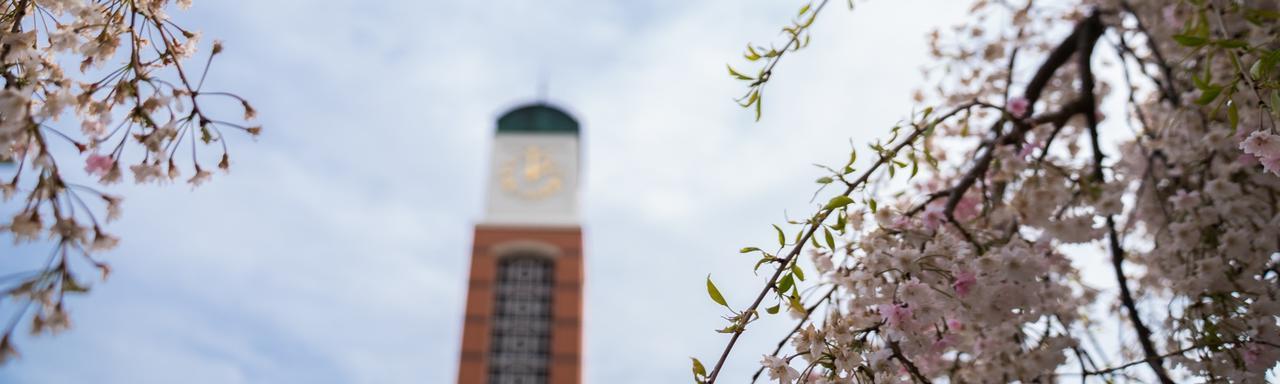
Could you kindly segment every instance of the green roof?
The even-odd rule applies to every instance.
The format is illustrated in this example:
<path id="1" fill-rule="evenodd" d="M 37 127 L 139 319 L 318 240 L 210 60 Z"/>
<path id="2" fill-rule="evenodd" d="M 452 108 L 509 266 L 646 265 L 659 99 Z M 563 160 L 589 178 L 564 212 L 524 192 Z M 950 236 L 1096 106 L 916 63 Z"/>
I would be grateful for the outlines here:
<path id="1" fill-rule="evenodd" d="M 544 104 L 534 104 L 518 107 L 499 117 L 497 133 L 561 133 L 578 134 L 579 126 L 575 119 L 560 109 Z"/>

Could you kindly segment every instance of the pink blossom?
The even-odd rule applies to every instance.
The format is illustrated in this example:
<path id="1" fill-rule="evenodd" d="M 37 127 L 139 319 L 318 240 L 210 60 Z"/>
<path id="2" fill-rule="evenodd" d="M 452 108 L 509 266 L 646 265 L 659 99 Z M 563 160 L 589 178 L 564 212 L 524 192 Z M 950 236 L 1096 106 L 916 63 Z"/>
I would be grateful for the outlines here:
<path id="1" fill-rule="evenodd" d="M 1017 156 L 1020 158 L 1024 158 L 1024 159 L 1042 146 L 1042 143 L 1038 141 L 1033 141 L 1022 146 L 1022 148 Z"/>
<path id="2" fill-rule="evenodd" d="M 1249 167 L 1255 166 L 1259 164 L 1258 158 L 1250 154 L 1246 153 L 1242 153 L 1241 155 L 1236 158 L 1236 163 L 1242 166 Z"/>
<path id="3" fill-rule="evenodd" d="M 954 331 L 964 329 L 964 324 L 960 320 L 953 318 L 948 318 L 946 321 L 947 328 Z"/>
<path id="4" fill-rule="evenodd" d="M 909 321 L 913 313 L 912 309 L 904 305 L 890 304 L 882 304 L 877 307 L 877 309 L 888 325 L 893 328 L 900 328 L 905 322 Z"/>
<path id="5" fill-rule="evenodd" d="M 1256 343 L 1248 343 L 1242 351 L 1241 356 L 1245 363 L 1246 367 L 1252 367 L 1257 365 L 1261 357 L 1261 352 L 1259 345 Z"/>
<path id="6" fill-rule="evenodd" d="M 102 155 L 94 153 L 87 157 L 85 171 L 93 175 L 101 176 L 105 175 L 110 171 L 114 164 L 114 162 L 110 156 Z"/>
<path id="7" fill-rule="evenodd" d="M 955 336 L 950 333 L 942 335 L 939 339 L 935 340 L 932 346 L 933 352 L 937 353 L 941 352 L 945 350 L 949 347 L 954 344 L 955 340 Z"/>
<path id="8" fill-rule="evenodd" d="M 1280 176 L 1280 156 L 1274 156 L 1261 159 L 1260 162 L 1263 166 L 1264 170 Z"/>
<path id="9" fill-rule="evenodd" d="M 1015 117 L 1020 118 L 1025 117 L 1029 107 L 1029 103 L 1027 99 L 1020 97 L 1014 97 L 1009 100 L 1006 106 L 1007 111 Z"/>
<path id="10" fill-rule="evenodd" d="M 89 118 L 83 121 L 82 124 L 82 132 L 91 137 L 100 137 L 106 133 L 106 124 L 101 120 Z"/>
<path id="11" fill-rule="evenodd" d="M 980 213 L 981 208 L 981 199 L 974 194 L 970 193 L 963 196 L 958 203 L 953 214 L 958 221 L 967 221 L 974 218 Z"/>
<path id="12" fill-rule="evenodd" d="M 1245 152 L 1265 161 L 1268 158 L 1280 157 L 1280 136 L 1260 131 L 1254 131 L 1246 139 L 1239 144 L 1239 148 Z"/>
<path id="13" fill-rule="evenodd" d="M 959 270 L 954 273 L 955 280 L 953 284 L 953 288 L 956 292 L 958 296 L 963 297 L 968 294 L 976 283 L 976 276 L 973 272 L 966 270 Z"/>
<path id="14" fill-rule="evenodd" d="M 922 219 L 925 227 L 929 230 L 936 230 L 945 219 L 944 210 L 943 206 L 935 204 L 926 208 L 922 216 Z"/>
<path id="15" fill-rule="evenodd" d="M 1254 156 L 1263 166 L 1265 171 L 1280 175 L 1280 136 L 1262 131 L 1254 131 L 1244 140 L 1239 145 L 1239 147 L 1245 154 Z"/>
<path id="16" fill-rule="evenodd" d="M 1178 17 L 1177 8 L 1177 4 L 1171 4 L 1166 6 L 1162 10 L 1162 14 L 1166 25 L 1172 27 L 1179 27 L 1183 24 L 1180 17 Z"/>
<path id="17" fill-rule="evenodd" d="M 892 227 L 895 228 L 906 228 L 910 222 L 909 218 L 905 216 L 898 216 L 893 220 Z"/>
<path id="18" fill-rule="evenodd" d="M 1189 210 L 1200 204 L 1200 192 L 1195 191 L 1180 190 L 1168 199 L 1173 204 L 1176 209 L 1183 210 Z"/>

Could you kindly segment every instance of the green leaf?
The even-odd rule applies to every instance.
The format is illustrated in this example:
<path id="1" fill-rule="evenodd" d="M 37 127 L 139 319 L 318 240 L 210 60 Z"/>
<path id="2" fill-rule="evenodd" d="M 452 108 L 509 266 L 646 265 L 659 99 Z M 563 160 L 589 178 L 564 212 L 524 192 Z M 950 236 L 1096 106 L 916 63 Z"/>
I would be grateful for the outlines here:
<path id="1" fill-rule="evenodd" d="M 811 6 L 811 3 L 804 5 L 799 11 L 797 15 L 797 17 L 801 16 L 808 12 Z"/>
<path id="2" fill-rule="evenodd" d="M 849 205 L 855 201 L 851 198 L 844 195 L 839 195 L 834 197 L 824 206 L 823 210 L 831 210 Z"/>
<path id="3" fill-rule="evenodd" d="M 1253 8 L 1249 8 L 1245 10 L 1244 17 L 1251 22 L 1261 26 L 1269 22 L 1280 19 L 1280 12 L 1262 9 Z"/>
<path id="4" fill-rule="evenodd" d="M 803 271 L 798 265 L 799 264 L 792 264 L 791 272 L 801 281 L 805 281 L 805 277 Z"/>
<path id="5" fill-rule="evenodd" d="M 761 55 L 754 49 L 755 48 L 748 43 L 748 52 L 744 56 L 747 60 L 751 61 L 755 61 L 761 58 Z"/>
<path id="6" fill-rule="evenodd" d="M 877 212 L 877 204 L 876 200 L 874 198 L 870 199 L 868 203 L 871 210 L 873 214 Z"/>
<path id="7" fill-rule="evenodd" d="M 1223 90 L 1223 86 L 1210 85 L 1202 91 L 1201 95 L 1196 101 L 1197 104 L 1204 106 L 1209 104 L 1216 100 Z"/>
<path id="8" fill-rule="evenodd" d="M 826 240 L 828 247 L 834 251 L 835 249 L 834 239 L 832 234 L 829 229 L 828 229 L 824 227 L 825 240 Z M 841 218 L 845 215 L 840 215 Z"/>
<path id="9" fill-rule="evenodd" d="M 758 271 L 759 268 L 764 264 L 769 262 L 773 260 L 775 260 L 775 258 L 770 255 L 765 254 L 767 255 L 766 256 L 761 258 L 753 268 L 753 272 Z"/>
<path id="10" fill-rule="evenodd" d="M 910 175 L 908 179 L 909 180 L 910 180 L 916 176 L 919 170 L 918 161 L 917 161 L 913 159 L 912 162 L 912 166 Z"/>
<path id="11" fill-rule="evenodd" d="M 696 358 L 691 357 L 692 363 L 692 371 L 696 377 L 694 378 L 705 377 L 707 373 L 704 365 Z"/>
<path id="12" fill-rule="evenodd" d="M 1210 85 L 1207 79 L 1203 78 L 1196 73 L 1192 73 L 1192 79 L 1194 87 L 1201 90 L 1206 89 Z"/>
<path id="13" fill-rule="evenodd" d="M 707 290 L 712 300 L 717 303 L 728 308 L 727 302 L 726 301 L 720 292 L 713 283 L 708 274 L 706 282 L 707 286 Z"/>
<path id="14" fill-rule="evenodd" d="M 797 312 L 802 313 L 807 313 L 807 312 L 800 301 L 797 295 L 792 295 L 788 297 L 789 299 L 789 303 L 791 308 Z"/>
<path id="15" fill-rule="evenodd" d="M 748 253 L 755 252 L 760 251 L 758 252 L 763 252 L 762 250 L 756 247 L 743 247 L 745 248 L 741 248 L 739 252 L 743 254 Z"/>
<path id="16" fill-rule="evenodd" d="M 762 113 L 762 96 L 759 96 L 758 91 L 757 94 L 755 108 L 755 121 L 759 121 L 761 117 Z"/>
<path id="17" fill-rule="evenodd" d="M 776 314 L 779 312 L 780 308 L 780 304 L 779 304 L 766 308 L 766 312 L 770 314 Z"/>
<path id="18" fill-rule="evenodd" d="M 1280 50 L 1276 50 L 1264 55 L 1251 66 L 1250 71 L 1251 76 L 1256 80 L 1262 80 L 1270 76 L 1270 75 L 1278 63 L 1280 63 Z"/>
<path id="19" fill-rule="evenodd" d="M 1264 67 L 1264 63 L 1265 59 L 1259 59 L 1251 66 L 1249 71 L 1252 79 L 1257 80 L 1261 80 L 1265 75 L 1266 68 Z"/>
<path id="20" fill-rule="evenodd" d="M 828 184 L 834 181 L 831 177 L 821 177 L 816 180 L 816 183 L 821 184 Z"/>
<path id="21" fill-rule="evenodd" d="M 749 76 L 744 75 L 740 73 L 735 70 L 730 66 L 726 64 L 730 75 L 735 78 L 739 80 L 754 80 L 754 78 Z"/>
<path id="22" fill-rule="evenodd" d="M 750 106 L 758 101 L 759 90 L 753 89 L 744 97 L 745 101 L 739 101 L 739 105 L 745 108 Z M 742 98 L 738 100 L 743 100 Z"/>
<path id="23" fill-rule="evenodd" d="M 778 225 L 774 224 L 773 227 L 775 229 L 777 236 L 779 245 L 781 246 L 785 246 L 786 242 L 785 235 L 783 231 Z"/>
<path id="24" fill-rule="evenodd" d="M 1245 41 L 1237 39 L 1231 39 L 1227 40 L 1220 40 L 1214 41 L 1214 44 L 1220 47 L 1229 49 L 1236 48 L 1243 48 L 1248 47 L 1248 43 Z"/>
<path id="25" fill-rule="evenodd" d="M 794 284 L 794 280 L 793 275 L 789 273 L 784 275 L 778 282 L 777 291 L 780 292 L 785 292 L 789 290 Z"/>
<path id="26" fill-rule="evenodd" d="M 1271 96 L 1271 102 L 1269 106 L 1271 110 L 1273 117 L 1280 119 L 1280 91 L 1274 91 L 1273 89 Z"/>
<path id="27" fill-rule="evenodd" d="M 1184 46 L 1193 47 L 1197 47 L 1205 45 L 1209 42 L 1208 38 L 1204 37 L 1195 36 L 1184 34 L 1178 34 L 1173 36 L 1173 39 L 1178 43 Z"/>

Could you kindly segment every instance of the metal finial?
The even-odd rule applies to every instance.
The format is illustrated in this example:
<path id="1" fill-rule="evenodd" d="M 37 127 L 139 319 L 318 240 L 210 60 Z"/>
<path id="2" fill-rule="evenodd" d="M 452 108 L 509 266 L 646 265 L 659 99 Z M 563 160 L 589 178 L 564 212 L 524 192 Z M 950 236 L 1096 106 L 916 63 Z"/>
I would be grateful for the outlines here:
<path id="1" fill-rule="evenodd" d="M 546 103 L 548 96 L 549 80 L 549 76 L 545 70 L 544 70 L 539 73 L 536 89 L 536 98 L 539 103 Z"/>

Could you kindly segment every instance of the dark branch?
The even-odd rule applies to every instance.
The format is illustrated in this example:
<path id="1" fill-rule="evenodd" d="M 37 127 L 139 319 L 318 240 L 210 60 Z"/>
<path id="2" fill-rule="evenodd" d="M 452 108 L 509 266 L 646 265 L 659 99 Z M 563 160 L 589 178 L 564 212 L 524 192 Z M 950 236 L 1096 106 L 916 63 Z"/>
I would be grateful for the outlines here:
<path id="1" fill-rule="evenodd" d="M 1173 384 L 1163 366 L 1163 362 L 1151 339 L 1151 332 L 1141 319 L 1134 299 L 1127 285 L 1127 280 L 1123 270 L 1124 253 L 1120 241 L 1113 215 L 1106 215 L 1106 223 L 1112 263 L 1120 290 L 1122 303 L 1128 313 L 1132 324 L 1137 334 L 1147 362 L 1162 384 Z M 1078 41 L 1080 52 L 1078 60 L 1081 82 L 1081 99 L 1086 108 L 1083 114 L 1089 129 L 1094 165 L 1091 177 L 1096 182 L 1101 183 L 1105 182 L 1103 167 L 1104 156 L 1099 143 L 1098 120 L 1094 91 L 1095 81 L 1091 65 L 1091 54 L 1097 38 L 1091 40 L 1082 35 Z M 1088 30 L 1087 34 L 1101 35 L 1103 27 L 1094 14 L 1090 19 L 1095 21 L 1081 24 Z"/>
<path id="2" fill-rule="evenodd" d="M 999 146 L 1020 143 L 1027 132 L 1041 122 L 1063 122 L 1071 116 L 1080 112 L 1078 103 L 1070 103 L 1057 113 L 1041 117 L 1032 121 L 1023 121 L 1014 116 L 1014 129 L 993 139 L 968 171 L 951 190 L 943 215 L 972 243 L 977 244 L 969 233 L 963 229 L 954 217 L 954 212 L 965 193 L 973 186 L 976 181 L 986 173 L 994 157 L 995 149 Z M 1093 44 L 1102 36 L 1103 29 L 1099 14 L 1095 13 L 1076 25 L 1071 34 L 1053 50 L 1033 76 L 1024 91 L 1024 97 L 1028 103 L 1026 114 L 1031 115 L 1038 100 L 1058 69 L 1066 65 L 1073 54 L 1081 48 L 1082 42 L 1087 42 L 1091 54 Z M 997 122 L 997 126 L 1003 122 L 1003 118 Z"/>
<path id="3" fill-rule="evenodd" d="M 917 366 L 903 355 L 897 342 L 893 341 L 888 343 L 893 353 L 892 357 L 893 357 L 900 361 L 907 369 L 910 374 L 919 382 L 927 384 L 931 384 L 931 381 L 920 372 Z"/>
<path id="4" fill-rule="evenodd" d="M 1139 31 L 1145 35 L 1147 44 L 1155 60 L 1155 63 L 1160 70 L 1164 77 L 1163 83 L 1157 79 L 1157 84 L 1161 85 L 1160 90 L 1164 99 L 1175 105 L 1179 104 L 1180 99 L 1171 67 L 1165 59 L 1154 39 L 1148 30 L 1137 12 L 1136 12 L 1128 1 L 1121 1 L 1121 5 L 1124 10 L 1133 16 Z M 1128 44 L 1122 44 L 1124 49 L 1129 50 Z M 1138 59 L 1136 53 L 1133 58 Z M 1141 62 L 1139 59 L 1139 65 L 1141 68 Z"/>

